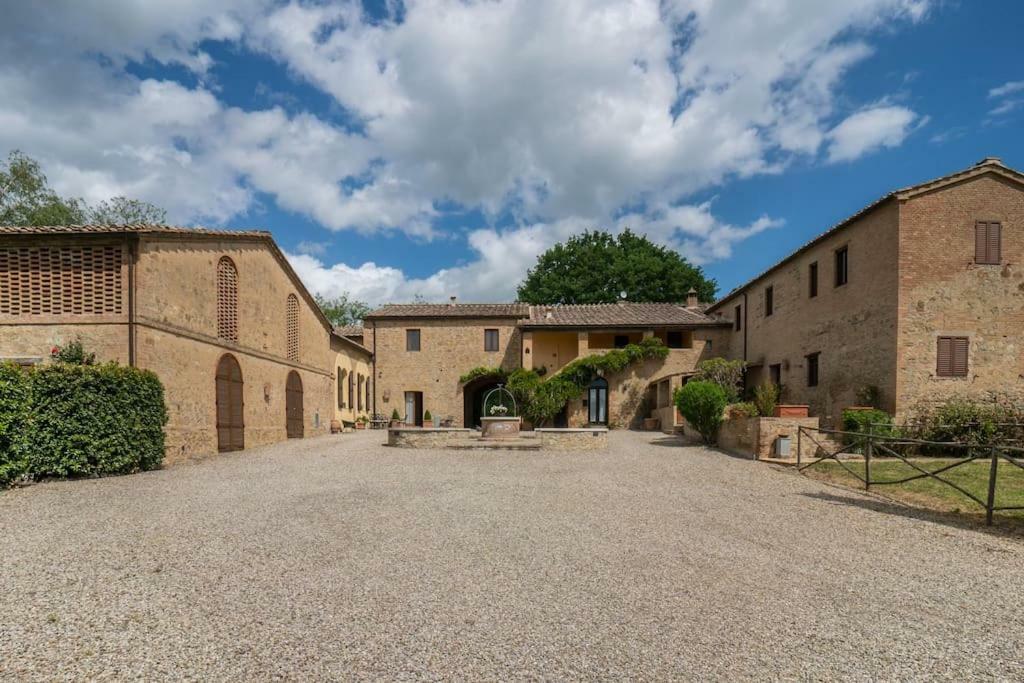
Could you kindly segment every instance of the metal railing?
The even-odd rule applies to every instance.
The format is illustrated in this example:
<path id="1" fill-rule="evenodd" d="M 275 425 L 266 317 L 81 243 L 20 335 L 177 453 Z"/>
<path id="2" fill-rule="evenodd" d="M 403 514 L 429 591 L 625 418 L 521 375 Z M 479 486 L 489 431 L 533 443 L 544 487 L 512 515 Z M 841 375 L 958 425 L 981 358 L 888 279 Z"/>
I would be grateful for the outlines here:
<path id="1" fill-rule="evenodd" d="M 1000 459 L 1024 470 L 1024 448 L 1003 444 L 974 444 L 922 440 L 902 436 L 820 429 L 800 426 L 797 433 L 797 470 L 802 472 L 823 462 L 832 461 L 864 485 L 865 490 L 870 490 L 871 486 L 897 485 L 921 479 L 930 478 L 954 489 L 985 509 L 987 525 L 993 524 L 993 513 L 999 511 L 1024 510 L 1024 506 L 1000 506 L 995 503 Z M 986 497 L 982 499 L 958 484 L 940 475 L 974 462 L 986 460 L 990 462 Z M 872 477 L 872 461 L 882 458 L 894 459 L 903 463 L 914 471 L 912 475 L 896 479 L 880 479 Z M 936 461 L 936 456 L 914 456 L 923 449 L 948 453 L 944 457 L 954 461 L 933 470 L 926 469 L 912 459 Z M 805 445 L 812 446 L 815 457 L 808 461 L 802 456 Z M 848 465 L 862 458 L 864 469 L 863 475 Z"/>

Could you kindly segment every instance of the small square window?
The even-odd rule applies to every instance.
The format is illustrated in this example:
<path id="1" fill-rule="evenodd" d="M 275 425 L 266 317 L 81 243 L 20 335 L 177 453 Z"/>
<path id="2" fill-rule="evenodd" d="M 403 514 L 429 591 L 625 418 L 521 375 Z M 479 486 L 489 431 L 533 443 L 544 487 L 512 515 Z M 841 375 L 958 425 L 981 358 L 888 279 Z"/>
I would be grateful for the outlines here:
<path id="1" fill-rule="evenodd" d="M 684 341 L 684 332 L 680 330 L 669 330 L 666 335 L 666 343 L 669 348 L 675 349 L 686 348 Z"/>
<path id="2" fill-rule="evenodd" d="M 807 355 L 805 358 L 807 365 L 807 387 L 817 387 L 819 380 L 819 362 L 820 352 Z"/>
<path id="3" fill-rule="evenodd" d="M 765 316 L 767 317 L 772 315 L 774 311 L 774 289 L 772 285 L 765 288 L 764 296 Z"/>
<path id="4" fill-rule="evenodd" d="M 809 280 L 809 298 L 815 298 L 818 294 L 818 263 L 816 262 L 810 263 L 808 276 Z"/>
<path id="5" fill-rule="evenodd" d="M 499 333 L 498 329 L 484 329 L 484 350 L 487 352 L 497 352 L 499 349 Z"/>
<path id="6" fill-rule="evenodd" d="M 421 351 L 421 337 L 419 329 L 408 329 L 406 332 L 406 351 Z"/>
<path id="7" fill-rule="evenodd" d="M 781 386 L 781 364 L 771 364 L 769 367 L 770 382 L 776 386 Z"/>
<path id="8" fill-rule="evenodd" d="M 835 251 L 835 287 L 846 285 L 848 281 L 848 248 L 845 246 Z"/>

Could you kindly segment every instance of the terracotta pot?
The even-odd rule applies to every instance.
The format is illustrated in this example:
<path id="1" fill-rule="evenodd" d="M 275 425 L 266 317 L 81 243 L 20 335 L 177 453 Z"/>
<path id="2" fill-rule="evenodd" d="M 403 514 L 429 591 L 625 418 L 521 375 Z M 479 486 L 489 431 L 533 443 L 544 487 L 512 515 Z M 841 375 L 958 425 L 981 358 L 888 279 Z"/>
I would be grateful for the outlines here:
<path id="1" fill-rule="evenodd" d="M 366 429 L 366 423 L 360 422 L 356 422 L 355 424 L 355 428 L 360 430 L 365 429 Z"/>
<path id="2" fill-rule="evenodd" d="M 340 433 L 342 430 L 342 425 L 340 421 L 333 418 L 330 422 L 330 432 L 333 434 Z"/>
<path id="3" fill-rule="evenodd" d="M 805 418 L 809 416 L 809 405 L 796 405 L 778 404 L 773 411 L 773 417 Z"/>
<path id="4" fill-rule="evenodd" d="M 643 429 L 646 431 L 657 431 L 660 427 L 660 418 L 643 418 Z"/>

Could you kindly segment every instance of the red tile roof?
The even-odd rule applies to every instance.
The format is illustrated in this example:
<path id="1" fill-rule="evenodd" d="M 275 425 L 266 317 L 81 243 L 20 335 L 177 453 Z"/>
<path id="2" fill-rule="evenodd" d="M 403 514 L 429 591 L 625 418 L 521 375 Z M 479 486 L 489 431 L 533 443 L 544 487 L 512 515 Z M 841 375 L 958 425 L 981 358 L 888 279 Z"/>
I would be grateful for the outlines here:
<path id="1" fill-rule="evenodd" d="M 388 304 L 370 313 L 365 319 L 399 318 L 521 318 L 529 315 L 529 305 L 517 303 L 493 303 L 489 304 L 471 303 L 454 303 L 442 304 L 415 303 L 411 304 Z"/>

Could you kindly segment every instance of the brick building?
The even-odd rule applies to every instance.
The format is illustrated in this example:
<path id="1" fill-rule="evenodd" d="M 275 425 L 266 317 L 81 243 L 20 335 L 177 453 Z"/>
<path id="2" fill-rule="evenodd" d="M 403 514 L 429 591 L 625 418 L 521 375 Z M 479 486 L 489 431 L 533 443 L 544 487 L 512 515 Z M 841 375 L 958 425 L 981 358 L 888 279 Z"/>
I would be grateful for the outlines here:
<path id="1" fill-rule="evenodd" d="M 835 423 L 844 408 L 857 404 L 862 389 L 876 387 L 884 409 L 902 418 L 919 402 L 944 400 L 956 395 L 984 398 L 994 392 L 1024 397 L 1024 227 L 1024 176 L 991 157 L 969 168 L 922 184 L 891 192 L 835 226 L 712 305 L 707 312 L 733 321 L 730 356 L 748 361 L 748 387 L 769 379 L 783 386 L 785 401 L 807 404 L 826 424 Z"/>
<path id="2" fill-rule="evenodd" d="M 173 228 L 161 226 L 0 227 L 0 356 L 28 364 L 48 358 L 51 348 L 78 338 L 101 359 L 153 370 L 165 385 L 169 416 L 166 462 L 170 463 L 195 455 L 261 445 L 292 437 L 325 433 L 337 409 L 336 373 L 342 358 L 359 360 L 367 377 L 369 352 L 333 333 L 332 329 L 268 233 Z"/>
<path id="3" fill-rule="evenodd" d="M 729 340 L 728 324 L 704 315 L 694 300 L 684 304 L 652 304 L 626 303 L 587 305 L 531 306 L 524 304 L 462 304 L 453 300 L 447 304 L 388 305 L 368 315 L 363 332 L 365 345 L 374 353 L 375 410 L 390 415 L 395 408 L 409 424 L 422 424 L 425 411 L 460 426 L 478 425 L 484 395 L 496 382 L 485 378 L 463 385 L 458 378 L 475 367 L 544 369 L 550 375 L 575 358 L 621 347 L 655 335 L 671 349 L 666 360 L 649 360 L 604 378 L 598 378 L 579 400 L 572 402 L 555 422 L 573 426 L 595 422 L 619 426 L 631 426 L 644 416 L 640 409 L 651 378 L 692 371 L 697 361 L 722 352 L 714 350 Z"/>

